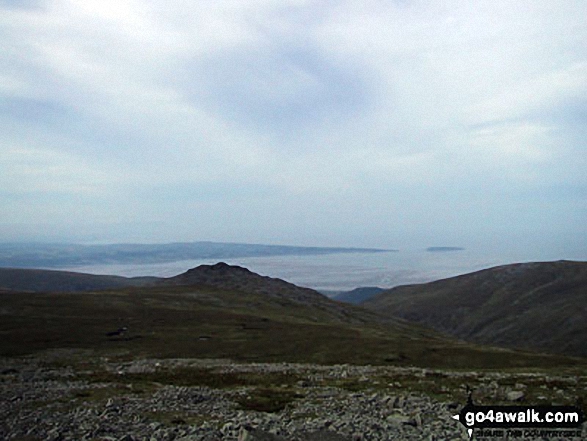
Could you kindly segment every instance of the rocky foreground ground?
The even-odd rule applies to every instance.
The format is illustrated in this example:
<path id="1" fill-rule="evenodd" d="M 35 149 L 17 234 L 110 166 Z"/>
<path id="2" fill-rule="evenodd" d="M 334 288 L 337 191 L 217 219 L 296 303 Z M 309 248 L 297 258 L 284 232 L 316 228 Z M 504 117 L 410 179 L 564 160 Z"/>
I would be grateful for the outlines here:
<path id="1" fill-rule="evenodd" d="M 270 440 L 342 441 L 347 440 L 462 440 L 470 438 L 463 426 L 451 418 L 466 402 L 466 389 L 471 387 L 476 404 L 581 404 L 587 393 L 587 375 L 580 372 L 535 373 L 523 372 L 462 372 L 375 366 L 234 363 L 226 360 L 175 359 L 171 360 L 109 358 L 61 352 L 43 356 L 0 360 L 0 440 L 97 440 L 120 441 L 143 440 L 237 440 L 241 441 Z M 583 424 L 581 439 L 587 439 L 587 426 Z M 498 439 L 543 439 L 539 438 L 502 438 Z"/>

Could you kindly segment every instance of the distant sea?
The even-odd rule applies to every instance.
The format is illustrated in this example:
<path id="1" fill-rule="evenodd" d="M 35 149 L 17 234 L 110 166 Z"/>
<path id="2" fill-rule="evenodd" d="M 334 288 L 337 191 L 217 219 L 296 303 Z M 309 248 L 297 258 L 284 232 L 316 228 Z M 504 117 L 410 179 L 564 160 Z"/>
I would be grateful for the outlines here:
<path id="1" fill-rule="evenodd" d="M 383 288 L 389 288 L 400 285 L 426 282 L 463 274 L 499 265 L 533 260 L 517 256 L 494 255 L 465 249 L 448 251 L 402 250 L 395 252 L 327 254 L 321 255 L 299 255 L 189 260 L 152 264 L 106 264 L 70 267 L 66 270 L 98 274 L 120 275 L 129 277 L 142 276 L 170 277 L 179 274 L 199 265 L 216 263 L 220 260 L 229 264 L 242 266 L 262 275 L 280 278 L 300 286 L 308 287 L 322 291 L 344 291 L 366 286 L 377 286 Z"/>

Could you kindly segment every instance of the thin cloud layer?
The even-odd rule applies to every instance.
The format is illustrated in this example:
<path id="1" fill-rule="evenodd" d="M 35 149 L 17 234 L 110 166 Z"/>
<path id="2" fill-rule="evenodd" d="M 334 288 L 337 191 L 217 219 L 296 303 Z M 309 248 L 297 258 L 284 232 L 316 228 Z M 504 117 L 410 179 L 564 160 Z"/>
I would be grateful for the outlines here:
<path id="1" fill-rule="evenodd" d="M 229 240 L 316 245 L 425 246 L 431 242 L 461 245 L 502 242 L 558 244 L 556 249 L 585 249 L 574 237 L 587 237 L 586 219 L 587 33 L 585 2 L 508 1 L 450 2 L 429 1 L 363 2 L 259 1 L 175 2 L 57 0 L 20 2 L 0 1 L 0 216 L 0 240 L 162 241 L 173 240 Z"/>

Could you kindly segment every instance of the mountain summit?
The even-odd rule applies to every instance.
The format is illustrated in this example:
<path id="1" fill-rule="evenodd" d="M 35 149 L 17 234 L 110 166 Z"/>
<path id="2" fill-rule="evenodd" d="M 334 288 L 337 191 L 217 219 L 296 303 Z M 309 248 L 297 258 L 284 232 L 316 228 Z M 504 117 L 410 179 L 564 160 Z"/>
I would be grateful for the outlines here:
<path id="1" fill-rule="evenodd" d="M 121 286 L 103 287 L 102 282 L 111 282 L 111 276 L 92 276 L 76 273 L 59 273 L 44 271 L 36 275 L 42 284 L 27 284 L 27 275 L 39 270 L 20 270 L 11 288 L 0 289 L 2 308 L 0 356 L 17 356 L 51 349 L 72 348 L 88 349 L 100 354 L 129 354 L 162 358 L 206 358 L 257 361 L 281 361 L 336 364 L 343 363 L 439 367 L 456 366 L 479 367 L 574 365 L 578 361 L 549 355 L 526 354 L 501 349 L 485 348 L 454 340 L 436 332 L 394 317 L 386 317 L 374 311 L 332 300 L 311 289 L 299 287 L 285 281 L 259 275 L 241 267 L 219 263 L 214 265 L 203 265 L 168 279 L 152 278 L 145 280 L 117 278 Z M 30 291 L 19 291 L 18 280 Z M 9 269 L 5 274 L 7 279 L 15 274 Z"/>
<path id="2" fill-rule="evenodd" d="M 325 296 L 311 289 L 300 287 L 280 279 L 259 275 L 243 267 L 230 265 L 222 262 L 212 265 L 202 265 L 191 269 L 179 275 L 162 280 L 159 284 L 173 286 L 203 285 L 225 290 L 234 290 L 249 293 L 261 294 L 276 298 L 286 298 L 301 303 L 313 303 L 327 300 Z"/>

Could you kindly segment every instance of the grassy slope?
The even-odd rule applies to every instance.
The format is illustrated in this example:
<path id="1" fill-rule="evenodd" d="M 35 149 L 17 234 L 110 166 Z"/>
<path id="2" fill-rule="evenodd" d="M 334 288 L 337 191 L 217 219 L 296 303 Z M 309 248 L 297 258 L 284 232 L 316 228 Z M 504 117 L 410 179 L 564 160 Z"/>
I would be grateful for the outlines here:
<path id="1" fill-rule="evenodd" d="M 52 348 L 86 348 L 105 354 L 115 353 L 131 356 L 228 358 L 252 361 L 296 361 L 301 362 L 412 365 L 439 367 L 468 367 L 556 366 L 583 362 L 554 356 L 542 356 L 476 347 L 444 338 L 426 329 L 399 321 L 386 323 L 378 322 L 374 314 L 352 306 L 328 301 L 316 307 L 285 299 L 202 286 L 161 286 L 157 287 L 130 288 L 92 293 L 0 293 L 0 355 L 6 356 L 32 353 Z M 106 337 L 105 333 L 126 325 L 129 331 L 122 337 Z"/>
<path id="2" fill-rule="evenodd" d="M 68 292 L 91 291 L 131 286 L 138 286 L 152 283 L 157 278 L 147 277 L 128 278 L 124 277 L 105 275 L 97 275 L 73 272 L 33 269 L 7 268 L 0 268 L 0 289 L 16 291 L 45 292 L 54 292 L 59 291 Z"/>
<path id="3" fill-rule="evenodd" d="M 552 262 L 508 265 L 425 284 L 398 287 L 378 295 L 364 302 L 362 306 L 396 317 L 400 317 L 430 326 L 461 338 L 481 343 L 538 350 L 587 357 L 587 262 Z"/>

